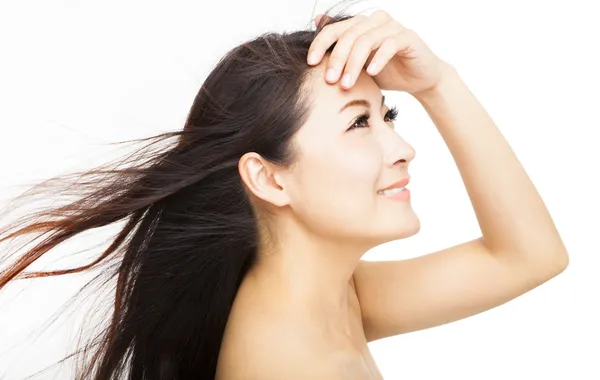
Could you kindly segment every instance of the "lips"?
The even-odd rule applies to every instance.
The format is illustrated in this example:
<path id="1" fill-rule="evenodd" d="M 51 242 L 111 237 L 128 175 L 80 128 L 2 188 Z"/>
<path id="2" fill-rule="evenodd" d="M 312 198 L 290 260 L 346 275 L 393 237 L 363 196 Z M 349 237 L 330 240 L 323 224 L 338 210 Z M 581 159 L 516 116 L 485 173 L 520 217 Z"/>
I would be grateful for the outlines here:
<path id="1" fill-rule="evenodd" d="M 394 183 L 385 188 L 380 190 L 381 191 L 388 190 L 394 188 L 404 187 L 405 186 L 409 183 L 410 177 L 407 177 Z"/>

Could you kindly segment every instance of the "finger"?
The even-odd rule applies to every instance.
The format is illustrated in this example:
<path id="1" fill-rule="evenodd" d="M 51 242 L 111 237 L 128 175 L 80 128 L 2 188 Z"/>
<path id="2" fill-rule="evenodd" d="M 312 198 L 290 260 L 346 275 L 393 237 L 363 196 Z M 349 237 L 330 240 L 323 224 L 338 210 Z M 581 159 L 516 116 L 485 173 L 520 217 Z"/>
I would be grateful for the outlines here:
<path id="1" fill-rule="evenodd" d="M 385 39 L 373 57 L 366 72 L 371 75 L 377 75 L 388 62 L 399 52 L 411 46 L 412 40 L 409 35 L 410 30 L 406 29 L 403 32 L 396 34 Z"/>
<path id="2" fill-rule="evenodd" d="M 314 19 L 315 26 L 318 27 L 321 22 L 326 22 L 332 19 L 332 17 L 325 14 L 317 14 Z"/>
<path id="3" fill-rule="evenodd" d="M 326 80 L 330 83 L 335 83 L 339 78 L 354 46 L 358 38 L 381 25 L 388 22 L 390 19 L 389 15 L 383 11 L 377 11 L 374 14 L 344 31 L 336 42 L 336 45 L 331 53 L 327 66 L 327 71 Z M 367 45 L 377 41 L 365 41 Z"/>
<path id="4" fill-rule="evenodd" d="M 385 40 L 390 37 L 401 33 L 405 28 L 394 19 L 377 27 L 371 29 L 359 37 L 353 46 L 345 66 L 342 78 L 342 86 L 348 88 L 353 86 L 361 72 L 370 58 L 375 56 L 371 52 L 379 49 Z"/>
<path id="5" fill-rule="evenodd" d="M 353 25 L 360 22 L 365 16 L 356 16 L 349 19 L 329 24 L 323 27 L 314 39 L 309 48 L 307 63 L 313 65 L 318 64 L 327 50 L 339 37 L 342 33 Z"/>
<path id="6" fill-rule="evenodd" d="M 319 14 L 315 16 L 314 20 L 315 26 L 318 26 L 321 19 L 323 15 L 324 14 Z"/>

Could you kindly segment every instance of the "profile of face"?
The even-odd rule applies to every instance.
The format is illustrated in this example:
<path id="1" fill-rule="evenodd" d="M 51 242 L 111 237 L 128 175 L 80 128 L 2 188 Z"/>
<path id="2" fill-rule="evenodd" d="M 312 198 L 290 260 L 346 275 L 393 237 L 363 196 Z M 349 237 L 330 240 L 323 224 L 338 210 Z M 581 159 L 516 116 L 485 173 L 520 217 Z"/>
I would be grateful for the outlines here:
<path id="1" fill-rule="evenodd" d="M 294 143 L 300 151 L 298 159 L 292 167 L 274 172 L 274 181 L 255 179 L 256 183 L 271 182 L 259 196 L 283 210 L 280 216 L 279 224 L 293 227 L 320 239 L 369 248 L 390 241 L 414 235 L 420 230 L 420 223 L 411 206 L 411 201 L 394 199 L 378 194 L 378 190 L 384 189 L 396 182 L 409 177 L 408 167 L 416 152 L 394 129 L 394 122 L 390 119 L 389 106 L 382 102 L 381 90 L 370 76 L 363 70 L 354 85 L 348 90 L 341 87 L 340 82 L 330 84 L 325 81 L 324 72 L 330 55 L 326 55 L 309 77 L 312 107 L 306 122 L 294 136 Z M 354 104 L 342 109 L 349 101 L 365 99 L 369 104 Z M 357 117 L 366 112 L 370 114 L 368 120 L 356 122 Z"/>
<path id="2" fill-rule="evenodd" d="M 382 92 L 372 78 L 363 70 L 353 87 L 347 90 L 341 87 L 340 82 L 330 84 L 325 81 L 324 73 L 329 55 L 315 69 L 315 74 L 312 78 L 311 94 L 313 105 L 309 118 L 295 136 L 295 142 L 301 152 L 298 163 L 282 176 L 290 208 L 303 227 L 320 236 L 351 242 L 371 242 L 375 245 L 416 234 L 420 228 L 420 223 L 411 206 L 411 201 L 394 199 L 378 194 L 378 190 L 383 189 L 398 181 L 409 177 L 408 167 L 416 152 L 394 129 L 394 123 L 389 116 L 390 107 L 382 102 Z M 369 105 L 358 104 L 342 109 L 349 101 L 358 99 L 368 100 Z M 366 111 L 370 114 L 369 119 L 355 123 L 356 118 Z"/>

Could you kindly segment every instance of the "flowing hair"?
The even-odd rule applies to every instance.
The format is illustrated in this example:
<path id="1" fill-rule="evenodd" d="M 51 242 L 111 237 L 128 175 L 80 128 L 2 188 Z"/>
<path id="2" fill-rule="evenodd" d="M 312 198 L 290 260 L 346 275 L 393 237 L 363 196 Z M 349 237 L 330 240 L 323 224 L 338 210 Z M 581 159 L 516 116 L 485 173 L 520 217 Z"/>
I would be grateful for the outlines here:
<path id="1" fill-rule="evenodd" d="M 28 214 L 0 230 L 0 243 L 34 233 L 31 243 L 40 240 L 0 272 L 0 290 L 13 280 L 70 274 L 91 270 L 101 271 L 75 295 L 94 284 L 94 295 L 103 287 L 115 295 L 110 312 L 94 312 L 111 316 L 89 342 L 54 365 L 82 352 L 85 357 L 84 365 L 77 361 L 77 380 L 145 379 L 149 380 L 214 379 L 222 339 L 232 304 L 244 276 L 257 260 L 260 214 L 252 202 L 238 171 L 238 161 L 246 152 L 256 152 L 270 162 L 287 168 L 296 161 L 300 152 L 291 139 L 307 119 L 311 104 L 309 75 L 314 69 L 306 63 L 308 50 L 315 36 L 328 24 L 354 17 L 341 12 L 329 16 L 328 11 L 314 30 L 263 34 L 236 47 L 222 57 L 204 81 L 194 100 L 182 130 L 131 141 L 145 143 L 131 154 L 89 170 L 54 177 L 38 184 L 15 199 L 10 205 L 36 198 L 59 200 L 74 195 L 75 200 Z M 89 264 L 70 269 L 25 273 L 26 268 L 56 246 L 83 232 L 123 221 L 123 226 L 107 248 Z M 325 52 L 330 55 L 335 43 Z"/>

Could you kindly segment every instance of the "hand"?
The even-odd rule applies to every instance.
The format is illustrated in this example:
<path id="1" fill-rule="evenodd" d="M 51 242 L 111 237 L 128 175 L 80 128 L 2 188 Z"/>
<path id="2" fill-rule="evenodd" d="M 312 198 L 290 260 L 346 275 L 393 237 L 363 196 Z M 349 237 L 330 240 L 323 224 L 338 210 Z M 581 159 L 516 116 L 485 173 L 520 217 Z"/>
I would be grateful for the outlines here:
<path id="1" fill-rule="evenodd" d="M 316 60 L 307 62 L 316 66 L 322 59 L 325 51 L 335 42 L 337 42 L 328 60 L 328 69 L 334 69 L 335 73 L 331 79 L 325 78 L 330 83 L 335 83 L 340 77 L 340 72 L 349 75 L 350 80 L 347 84 L 342 76 L 342 86 L 347 89 L 352 87 L 362 70 L 369 65 L 367 72 L 382 90 L 404 91 L 414 95 L 433 90 L 451 66 L 436 56 L 414 31 L 406 28 L 396 21 L 386 11 L 378 10 L 370 16 L 358 15 L 346 20 L 327 25 L 315 38 L 309 49 L 309 55 L 316 54 Z M 322 15 L 317 15 L 314 22 L 318 24 Z"/>

